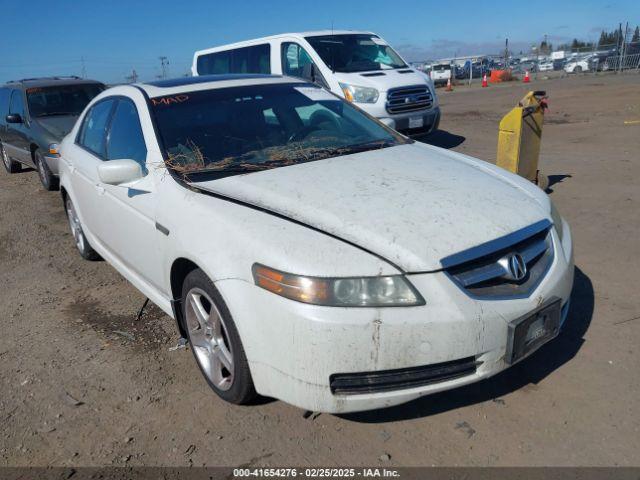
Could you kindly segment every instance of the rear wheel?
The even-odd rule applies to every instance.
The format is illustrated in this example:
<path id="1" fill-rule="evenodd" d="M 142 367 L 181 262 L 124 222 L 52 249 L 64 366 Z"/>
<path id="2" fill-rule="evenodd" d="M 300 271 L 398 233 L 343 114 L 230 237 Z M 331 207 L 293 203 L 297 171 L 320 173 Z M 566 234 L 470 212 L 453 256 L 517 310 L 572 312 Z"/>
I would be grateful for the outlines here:
<path id="1" fill-rule="evenodd" d="M 210 279 L 199 268 L 186 275 L 182 291 L 182 310 L 184 325 L 192 352 L 201 371 L 210 387 L 224 400 L 236 404 L 245 404 L 251 402 L 256 396 L 248 364 L 238 332 L 226 304 Z"/>
<path id="2" fill-rule="evenodd" d="M 8 173 L 12 174 L 21 171 L 21 164 L 10 159 L 2 143 L 0 143 L 0 155 L 2 158 L 3 164 Z"/>
<path id="3" fill-rule="evenodd" d="M 580 74 L 582 71 L 582 67 L 580 66 L 576 66 L 574 70 L 575 73 Z"/>
<path id="4" fill-rule="evenodd" d="M 59 179 L 52 173 L 43 157 L 39 151 L 36 151 L 34 155 L 35 161 L 39 176 L 41 182 L 45 190 L 49 191 L 53 191 L 58 190 L 59 186 Z"/>
<path id="5" fill-rule="evenodd" d="M 97 252 L 90 245 L 82 229 L 82 225 L 78 216 L 71 198 L 68 195 L 65 201 L 65 208 L 74 240 L 77 248 L 80 254 L 84 259 L 92 261 L 98 260 L 101 258 Z"/>

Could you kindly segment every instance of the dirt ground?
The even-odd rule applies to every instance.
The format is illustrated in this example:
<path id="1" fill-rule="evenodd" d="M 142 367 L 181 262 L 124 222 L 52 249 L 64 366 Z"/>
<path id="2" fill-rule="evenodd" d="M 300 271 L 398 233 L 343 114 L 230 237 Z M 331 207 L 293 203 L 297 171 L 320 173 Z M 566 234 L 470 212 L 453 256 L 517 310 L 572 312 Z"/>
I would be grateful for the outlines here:
<path id="1" fill-rule="evenodd" d="M 0 172 L 0 421 L 0 465 L 241 465 L 245 466 L 474 465 L 640 465 L 640 295 L 640 122 L 640 90 L 640 74 L 589 76 L 535 81 L 530 88 L 546 90 L 550 97 L 542 150 L 542 170 L 550 177 L 553 200 L 572 226 L 575 244 L 576 282 L 566 330 L 556 339 L 521 364 L 489 380 L 390 409 L 345 416 L 311 415 L 277 400 L 246 407 L 229 406 L 208 389 L 187 349 L 170 350 L 178 338 L 171 319 L 152 306 L 138 323 L 135 315 L 145 299 L 105 262 L 84 262 L 74 248 L 58 194 L 44 192 L 34 171 L 11 175 Z M 528 89 L 520 83 L 480 89 L 479 85 L 447 92 L 439 88 L 442 110 L 441 130 L 427 140 L 492 162 L 495 157 L 498 120 Z"/>

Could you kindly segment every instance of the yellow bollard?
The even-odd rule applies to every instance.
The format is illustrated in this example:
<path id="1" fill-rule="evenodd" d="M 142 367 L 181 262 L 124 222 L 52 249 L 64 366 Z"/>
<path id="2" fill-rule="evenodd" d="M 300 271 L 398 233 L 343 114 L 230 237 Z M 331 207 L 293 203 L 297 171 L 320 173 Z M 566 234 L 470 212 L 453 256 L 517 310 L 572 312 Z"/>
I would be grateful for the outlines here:
<path id="1" fill-rule="evenodd" d="M 501 167 L 539 184 L 541 179 L 539 173 L 538 165 L 544 115 L 544 111 L 547 107 L 546 102 L 546 92 L 542 91 L 530 92 L 500 121 L 496 164 Z"/>

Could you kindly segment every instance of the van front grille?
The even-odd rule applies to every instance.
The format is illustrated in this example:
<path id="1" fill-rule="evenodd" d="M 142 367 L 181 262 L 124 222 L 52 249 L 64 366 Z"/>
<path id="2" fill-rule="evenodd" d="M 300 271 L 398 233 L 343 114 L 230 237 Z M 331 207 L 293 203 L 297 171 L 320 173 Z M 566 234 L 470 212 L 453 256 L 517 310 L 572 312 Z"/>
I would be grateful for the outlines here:
<path id="1" fill-rule="evenodd" d="M 392 89 L 387 92 L 387 96 L 386 109 L 388 113 L 393 114 L 412 112 L 431 108 L 433 104 L 433 97 L 428 87 L 424 85 L 418 85 L 416 86 L 404 87 Z"/>

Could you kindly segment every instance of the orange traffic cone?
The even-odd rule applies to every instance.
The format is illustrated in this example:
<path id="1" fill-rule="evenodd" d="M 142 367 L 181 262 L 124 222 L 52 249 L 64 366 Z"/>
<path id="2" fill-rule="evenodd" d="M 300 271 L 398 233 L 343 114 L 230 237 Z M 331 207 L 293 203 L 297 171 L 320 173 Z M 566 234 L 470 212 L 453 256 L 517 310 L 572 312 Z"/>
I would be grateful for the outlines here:
<path id="1" fill-rule="evenodd" d="M 528 70 L 526 72 L 525 70 L 525 75 L 523 81 L 523 83 L 530 83 L 530 78 Z"/>
<path id="2" fill-rule="evenodd" d="M 452 79 L 448 78 L 446 88 L 445 90 L 448 91 L 453 91 L 452 84 L 451 85 L 451 80 Z"/>
<path id="3" fill-rule="evenodd" d="M 482 82 L 482 86 L 483 88 L 488 87 L 488 84 L 486 72 L 483 76 Z"/>

